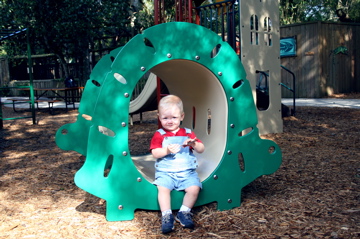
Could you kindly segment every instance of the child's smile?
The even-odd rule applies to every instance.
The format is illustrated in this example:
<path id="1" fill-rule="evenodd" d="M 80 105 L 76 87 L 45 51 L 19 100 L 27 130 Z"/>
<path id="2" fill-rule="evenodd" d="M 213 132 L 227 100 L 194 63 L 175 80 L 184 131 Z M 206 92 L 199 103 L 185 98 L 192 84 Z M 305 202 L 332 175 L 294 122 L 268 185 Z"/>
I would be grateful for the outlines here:
<path id="1" fill-rule="evenodd" d="M 178 130 L 180 126 L 180 124 L 184 117 L 184 115 L 177 106 L 173 106 L 166 109 L 160 108 L 159 111 L 159 119 L 163 128 L 174 133 L 176 133 Z"/>

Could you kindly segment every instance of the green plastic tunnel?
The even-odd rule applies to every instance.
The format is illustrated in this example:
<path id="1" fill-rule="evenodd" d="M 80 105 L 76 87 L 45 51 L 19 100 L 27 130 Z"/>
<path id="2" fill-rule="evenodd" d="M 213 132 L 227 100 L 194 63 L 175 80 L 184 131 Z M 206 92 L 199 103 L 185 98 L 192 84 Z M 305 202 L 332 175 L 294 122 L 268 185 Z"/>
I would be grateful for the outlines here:
<path id="1" fill-rule="evenodd" d="M 151 27 L 133 38 L 123 47 L 115 50 L 102 58 L 95 67 L 84 89 L 76 122 L 62 126 L 56 133 L 56 143 L 62 149 L 76 151 L 86 156 L 85 163 L 75 175 L 75 182 L 77 186 L 90 193 L 107 201 L 106 216 L 108 221 L 132 220 L 136 209 L 159 210 L 157 199 L 157 188 L 151 183 L 154 179 L 154 159 L 148 156 L 136 156 L 130 154 L 128 137 L 129 133 L 128 119 L 130 99 L 135 86 L 148 70 L 161 78 L 171 94 L 177 95 L 183 100 L 185 111 L 183 126 L 192 129 L 205 144 L 206 152 L 198 155 L 199 165 L 198 172 L 203 185 L 196 206 L 217 202 L 218 210 L 225 210 L 240 206 L 242 188 L 260 176 L 275 172 L 281 164 L 281 151 L 277 144 L 272 141 L 259 138 L 257 115 L 251 88 L 242 64 L 233 49 L 214 32 L 195 24 L 180 22 L 172 22 Z M 181 205 L 183 192 L 172 191 L 172 207 L 177 210 Z M 105 176 L 106 169 L 110 170 Z"/>

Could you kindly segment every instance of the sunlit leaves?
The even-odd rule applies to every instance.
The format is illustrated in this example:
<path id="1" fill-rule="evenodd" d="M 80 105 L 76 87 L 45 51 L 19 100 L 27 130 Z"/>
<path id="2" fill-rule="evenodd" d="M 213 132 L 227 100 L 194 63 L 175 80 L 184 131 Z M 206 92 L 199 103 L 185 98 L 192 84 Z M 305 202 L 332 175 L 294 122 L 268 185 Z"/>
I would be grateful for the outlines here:
<path id="1" fill-rule="evenodd" d="M 360 22 L 360 0 L 304 0 L 281 0 L 280 3 L 281 24 L 288 24 L 305 22 L 314 21 L 329 21 L 356 22 Z"/>
<path id="2" fill-rule="evenodd" d="M 29 27 L 31 30 L 30 37 L 33 54 L 52 53 L 59 57 L 59 62 L 63 63 L 63 68 L 66 72 L 66 63 L 73 61 L 83 64 L 78 68 L 86 71 L 80 74 L 86 79 L 88 77 L 86 70 L 90 71 L 89 62 L 89 54 L 90 50 L 97 50 L 98 39 L 112 39 L 112 41 L 104 41 L 100 47 L 113 49 L 124 43 L 123 39 L 127 40 L 131 38 L 133 33 L 132 26 L 130 25 L 132 12 L 130 0 L 125 1 L 113 0 L 108 0 L 104 1 L 98 0 L 7 0 L 0 0 L 0 29 L 20 29 Z M 23 55 L 26 50 L 26 42 L 22 35 L 11 39 L 3 43 L 4 48 L 9 55 Z"/>

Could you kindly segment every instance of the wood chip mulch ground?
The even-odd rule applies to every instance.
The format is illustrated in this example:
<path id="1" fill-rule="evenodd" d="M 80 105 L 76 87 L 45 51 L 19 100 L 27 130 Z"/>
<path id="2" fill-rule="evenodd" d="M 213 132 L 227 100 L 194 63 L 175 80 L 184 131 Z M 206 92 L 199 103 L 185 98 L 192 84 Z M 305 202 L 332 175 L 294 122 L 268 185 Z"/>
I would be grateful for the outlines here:
<path id="1" fill-rule="evenodd" d="M 160 233 L 160 215 L 158 211 L 148 211 L 140 210 L 135 213 L 135 219 L 131 221 L 107 222 L 105 218 L 106 202 L 83 191 L 74 185 L 73 178 L 75 173 L 85 161 L 84 157 L 75 152 L 64 151 L 58 148 L 54 141 L 54 135 L 59 126 L 76 121 L 77 111 L 58 111 L 54 116 L 44 112 L 38 113 L 37 124 L 33 125 L 30 119 L 4 121 L 4 127 L 0 132 L 0 238 L 232 238 L 360 238 L 360 109 L 302 107 L 297 107 L 296 116 L 284 117 L 284 132 L 261 136 L 275 141 L 282 148 L 283 162 L 279 170 L 272 175 L 260 177 L 242 190 L 242 206 L 226 211 L 217 211 L 215 203 L 199 207 L 194 209 L 195 230 L 190 231 L 177 225 L 175 231 L 167 236 Z M 144 114 L 144 121 L 140 124 L 135 117 L 135 125 L 130 127 L 130 141 L 132 153 L 139 154 L 147 150 L 149 140 L 157 126 L 154 111 Z M 12 109 L 5 108 L 5 114 L 13 115 Z M 29 114 L 24 111 L 19 114 Z"/>

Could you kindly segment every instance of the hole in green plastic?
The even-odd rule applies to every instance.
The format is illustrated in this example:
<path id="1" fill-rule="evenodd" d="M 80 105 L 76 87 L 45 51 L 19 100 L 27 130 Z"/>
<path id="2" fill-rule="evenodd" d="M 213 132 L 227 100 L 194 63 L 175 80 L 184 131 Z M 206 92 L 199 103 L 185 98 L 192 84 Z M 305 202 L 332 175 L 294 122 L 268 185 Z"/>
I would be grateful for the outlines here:
<path id="1" fill-rule="evenodd" d="M 113 63 L 115 59 L 115 57 L 111 56 L 110 59 Z"/>
<path id="2" fill-rule="evenodd" d="M 240 137 L 243 136 L 250 134 L 253 130 L 252 126 L 251 128 L 250 126 L 249 128 L 247 128 L 241 131 L 239 134 Z"/>
<path id="3" fill-rule="evenodd" d="M 101 85 L 98 81 L 94 80 L 92 80 L 92 82 L 95 86 L 100 87 Z"/>
<path id="4" fill-rule="evenodd" d="M 80 115 L 86 120 L 91 121 L 92 120 L 92 116 L 85 114 Z"/>
<path id="5" fill-rule="evenodd" d="M 146 47 L 147 45 L 148 49 L 151 49 L 153 54 L 154 52 L 155 54 L 155 48 L 152 43 L 148 38 L 144 38 L 144 43 Z"/>
<path id="6" fill-rule="evenodd" d="M 118 73 L 114 73 L 114 78 L 118 81 L 123 84 L 127 84 L 127 82 L 125 78 L 120 74 Z"/>
<path id="7" fill-rule="evenodd" d="M 106 127 L 102 126 L 98 126 L 98 131 L 103 134 L 111 137 L 114 137 L 115 135 L 114 131 L 113 131 L 110 129 Z"/>
<path id="8" fill-rule="evenodd" d="M 235 83 L 232 87 L 234 89 L 239 88 L 244 82 L 244 80 L 240 80 L 236 82 Z"/>
<path id="9" fill-rule="evenodd" d="M 62 129 L 61 132 L 62 135 L 64 135 L 68 134 L 68 130 L 66 129 Z"/>
<path id="10" fill-rule="evenodd" d="M 211 52 L 210 56 L 212 57 L 210 58 L 215 58 L 218 54 L 219 53 L 221 48 L 221 44 L 217 44 L 213 49 Z"/>
<path id="11" fill-rule="evenodd" d="M 110 173 L 113 163 L 113 155 L 110 155 L 108 158 L 104 167 L 104 177 L 108 177 Z"/>
<path id="12" fill-rule="evenodd" d="M 274 146 L 270 146 L 268 150 L 269 154 L 274 154 L 276 151 Z"/>
<path id="13" fill-rule="evenodd" d="M 244 172 L 245 170 L 245 164 L 244 160 L 243 155 L 244 154 L 240 153 L 238 155 L 238 160 L 239 166 L 241 171 Z"/>

